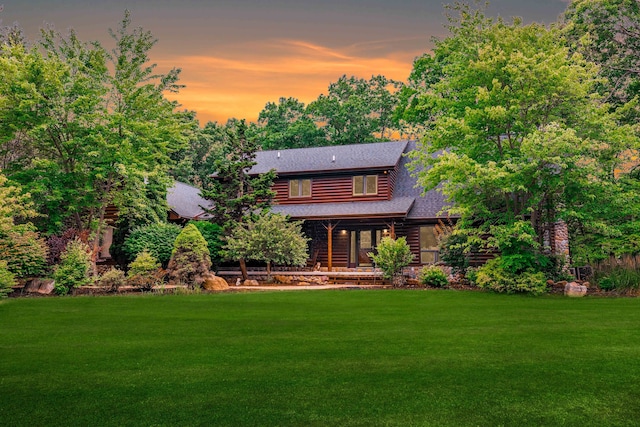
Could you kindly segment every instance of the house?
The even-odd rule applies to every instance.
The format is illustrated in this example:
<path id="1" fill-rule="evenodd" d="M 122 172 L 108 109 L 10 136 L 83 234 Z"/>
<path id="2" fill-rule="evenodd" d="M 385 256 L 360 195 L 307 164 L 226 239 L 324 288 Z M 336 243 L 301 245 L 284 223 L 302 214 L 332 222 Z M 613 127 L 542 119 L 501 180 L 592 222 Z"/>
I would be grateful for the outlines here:
<path id="1" fill-rule="evenodd" d="M 364 144 L 265 151 L 257 152 L 256 165 L 249 171 L 249 175 L 264 173 L 275 168 L 277 177 L 272 188 L 276 193 L 271 211 L 289 216 L 294 220 L 305 220 L 304 231 L 311 239 L 310 248 L 311 264 L 319 263 L 330 270 L 337 267 L 369 267 L 373 263 L 367 254 L 373 250 L 384 236 L 400 237 L 405 236 L 414 256 L 414 266 L 438 262 L 438 245 L 435 227 L 448 216 L 441 212 L 446 203 L 444 197 L 436 191 L 422 192 L 406 167 L 410 159 L 405 155 L 417 147 L 413 140 Z"/>

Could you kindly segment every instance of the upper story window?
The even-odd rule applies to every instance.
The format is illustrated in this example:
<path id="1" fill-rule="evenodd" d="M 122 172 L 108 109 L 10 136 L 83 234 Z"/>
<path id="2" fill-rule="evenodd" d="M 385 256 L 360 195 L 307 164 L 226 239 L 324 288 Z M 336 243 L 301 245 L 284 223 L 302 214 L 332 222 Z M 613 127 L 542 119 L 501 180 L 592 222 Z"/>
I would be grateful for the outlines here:
<path id="1" fill-rule="evenodd" d="M 353 195 L 376 195 L 378 192 L 378 179 L 377 175 L 364 175 L 360 176 L 353 176 Z"/>
<path id="2" fill-rule="evenodd" d="M 311 179 L 294 179 L 289 181 L 289 197 L 293 198 L 298 197 L 311 197 Z"/>

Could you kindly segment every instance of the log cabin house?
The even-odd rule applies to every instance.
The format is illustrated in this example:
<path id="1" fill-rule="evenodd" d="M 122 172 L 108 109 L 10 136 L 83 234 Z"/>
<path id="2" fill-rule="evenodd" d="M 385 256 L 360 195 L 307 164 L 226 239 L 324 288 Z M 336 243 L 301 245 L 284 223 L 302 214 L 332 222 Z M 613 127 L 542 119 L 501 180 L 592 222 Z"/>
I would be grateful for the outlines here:
<path id="1" fill-rule="evenodd" d="M 405 237 L 414 255 L 414 266 L 438 262 L 438 245 L 436 237 L 436 225 L 448 217 L 441 212 L 446 203 L 444 197 L 436 191 L 429 191 L 424 195 L 406 166 L 410 159 L 405 155 L 417 146 L 413 140 L 364 144 L 317 147 L 257 152 L 256 164 L 248 174 L 260 174 L 275 168 L 277 176 L 272 189 L 277 193 L 271 211 L 287 215 L 293 220 L 305 220 L 303 230 L 311 239 L 309 251 L 310 256 L 309 265 L 326 267 L 330 271 L 336 268 L 372 267 L 372 262 L 367 253 L 372 252 L 384 236 Z"/>

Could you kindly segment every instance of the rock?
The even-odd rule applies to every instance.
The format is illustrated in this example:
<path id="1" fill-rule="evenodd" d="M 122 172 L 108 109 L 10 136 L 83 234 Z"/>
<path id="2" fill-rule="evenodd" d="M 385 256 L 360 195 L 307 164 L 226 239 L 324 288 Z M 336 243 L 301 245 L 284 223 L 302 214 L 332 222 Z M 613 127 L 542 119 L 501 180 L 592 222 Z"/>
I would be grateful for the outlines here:
<path id="1" fill-rule="evenodd" d="M 553 287 L 555 284 L 556 283 L 552 280 L 547 280 L 547 285 L 551 287 Z"/>
<path id="2" fill-rule="evenodd" d="M 259 286 L 259 285 L 258 281 L 250 279 L 248 279 L 243 282 L 244 287 L 245 286 Z"/>
<path id="3" fill-rule="evenodd" d="M 276 283 L 285 284 L 291 284 L 293 280 L 292 279 L 290 276 L 276 275 L 272 277 Z"/>
<path id="4" fill-rule="evenodd" d="M 587 292 L 587 287 L 582 285 L 580 285 L 574 282 L 573 282 L 565 284 L 564 293 L 566 296 L 573 297 L 583 297 Z"/>
<path id="5" fill-rule="evenodd" d="M 590 282 L 583 282 L 582 285 L 588 288 L 592 286 L 591 285 Z"/>
<path id="6" fill-rule="evenodd" d="M 311 283 L 303 281 L 301 281 L 296 284 L 299 286 L 310 286 L 311 284 Z"/>
<path id="7" fill-rule="evenodd" d="M 206 276 L 205 275 L 205 279 L 203 283 L 203 288 L 206 290 L 225 290 L 229 288 L 227 281 L 221 277 L 210 274 Z"/>
<path id="8" fill-rule="evenodd" d="M 54 289 L 55 285 L 55 281 L 52 279 L 48 279 L 39 278 L 28 281 L 24 288 L 24 292 L 31 293 L 36 293 L 43 294 L 47 295 L 52 293 Z"/>

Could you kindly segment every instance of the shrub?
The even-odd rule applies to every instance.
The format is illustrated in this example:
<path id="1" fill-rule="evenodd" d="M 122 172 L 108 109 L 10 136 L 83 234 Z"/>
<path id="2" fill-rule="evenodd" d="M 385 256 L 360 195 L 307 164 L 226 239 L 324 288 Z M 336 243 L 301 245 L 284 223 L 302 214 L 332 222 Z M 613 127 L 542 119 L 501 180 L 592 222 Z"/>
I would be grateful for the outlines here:
<path id="1" fill-rule="evenodd" d="M 0 260 L 0 298 L 4 298 L 11 292 L 12 288 L 16 283 L 14 274 L 8 270 L 6 261 Z"/>
<path id="2" fill-rule="evenodd" d="M 470 285 L 475 286 L 477 285 L 477 279 L 478 269 L 474 267 L 468 267 L 465 272 L 464 275 L 465 279 L 469 282 Z"/>
<path id="3" fill-rule="evenodd" d="M 597 272 L 594 278 L 599 288 L 603 290 L 610 291 L 614 290 L 623 293 L 636 294 L 640 289 L 640 271 L 630 268 L 616 267 L 612 269 Z"/>
<path id="4" fill-rule="evenodd" d="M 135 228 L 125 240 L 123 244 L 123 250 L 126 255 L 128 260 L 131 261 L 135 259 L 137 255 L 146 249 L 164 266 L 169 262 L 176 238 L 180 233 L 182 229 L 177 225 L 168 223 L 157 223 Z"/>
<path id="5" fill-rule="evenodd" d="M 422 284 L 427 286 L 438 287 L 444 287 L 448 285 L 448 280 L 447 275 L 439 266 L 434 265 L 423 267 L 419 274 L 419 279 Z"/>
<path id="6" fill-rule="evenodd" d="M 147 250 L 144 250 L 137 255 L 134 261 L 130 264 L 127 276 L 129 284 L 140 288 L 144 290 L 150 290 L 155 285 L 161 282 L 164 274 L 160 268 L 160 264 L 156 258 Z"/>
<path id="7" fill-rule="evenodd" d="M 31 225 L 17 225 L 12 230 L 0 235 L 0 259 L 6 261 L 8 270 L 12 272 L 18 278 L 38 276 L 43 274 L 46 270 L 47 266 L 47 246 L 45 240 L 41 238 Z"/>
<path id="8" fill-rule="evenodd" d="M 466 234 L 459 230 L 455 230 L 451 233 L 442 239 L 440 249 L 440 260 L 452 268 L 454 273 L 463 272 L 469 267 L 469 260 L 465 250 L 468 239 Z"/>
<path id="9" fill-rule="evenodd" d="M 225 243 L 223 239 L 223 229 L 220 225 L 207 221 L 190 221 L 189 223 L 196 226 L 206 241 L 212 263 L 212 265 L 217 266 L 222 260 L 221 252 Z"/>
<path id="10" fill-rule="evenodd" d="M 126 280 L 124 272 L 121 270 L 116 268 L 112 268 L 104 273 L 100 278 L 99 281 L 100 286 L 110 291 L 117 292 L 119 288 L 125 284 Z"/>
<path id="11" fill-rule="evenodd" d="M 547 286 L 545 277 L 543 273 L 530 270 L 524 271 L 516 274 L 504 268 L 501 257 L 497 257 L 489 261 L 484 265 L 478 269 L 476 283 L 478 287 L 491 290 L 495 292 L 514 293 L 527 293 L 537 295 L 547 292 Z"/>
<path id="12" fill-rule="evenodd" d="M 395 240 L 389 237 L 384 237 L 376 248 L 377 252 L 368 254 L 372 259 L 376 266 L 381 269 L 385 278 L 394 280 L 394 285 L 405 283 L 402 274 L 402 269 L 410 264 L 414 257 L 404 237 L 399 238 Z"/>
<path id="13" fill-rule="evenodd" d="M 192 224 L 188 224 L 182 231 L 175 240 L 174 247 L 168 267 L 167 271 L 170 279 L 176 283 L 186 285 L 190 288 L 200 287 L 210 270 L 211 264 L 207 243 L 197 228 Z"/>
<path id="14" fill-rule="evenodd" d="M 90 283 L 89 273 L 91 266 L 91 258 L 89 246 L 77 239 L 70 242 L 61 256 L 61 262 L 56 268 L 53 275 L 55 282 L 55 292 L 60 295 L 65 295 L 71 290 Z"/>
<path id="15" fill-rule="evenodd" d="M 89 239 L 89 231 L 84 231 L 80 232 L 74 228 L 69 228 L 60 235 L 53 235 L 47 238 L 46 242 L 48 249 L 48 254 L 47 261 L 49 265 L 54 265 L 59 263 L 61 254 L 63 253 L 68 243 L 73 240 L 78 239 L 85 242 Z"/>

